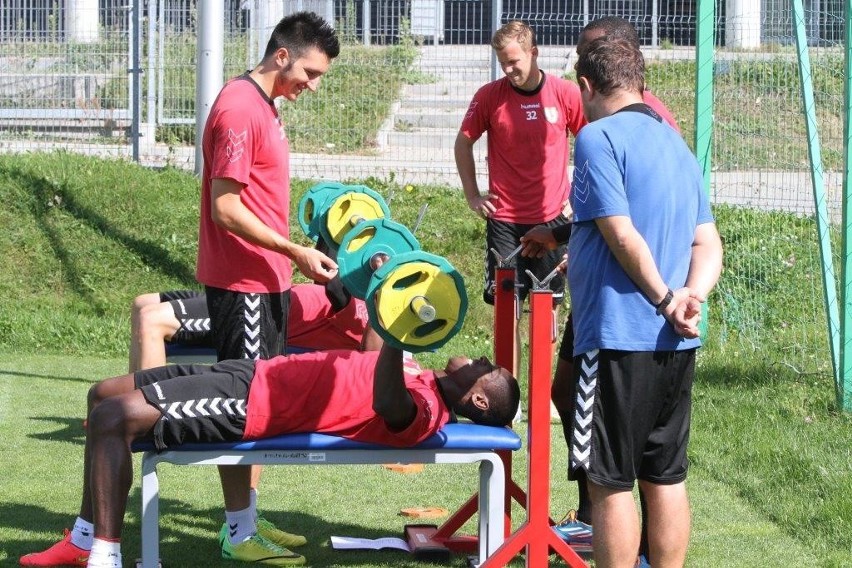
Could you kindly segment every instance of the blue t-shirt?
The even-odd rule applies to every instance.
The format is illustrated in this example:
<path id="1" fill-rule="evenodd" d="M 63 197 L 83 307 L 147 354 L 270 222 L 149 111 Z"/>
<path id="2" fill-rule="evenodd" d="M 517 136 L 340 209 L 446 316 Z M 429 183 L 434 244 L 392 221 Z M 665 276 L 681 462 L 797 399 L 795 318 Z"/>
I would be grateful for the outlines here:
<path id="1" fill-rule="evenodd" d="M 623 111 L 588 124 L 580 133 L 575 144 L 575 164 L 571 200 L 574 211 L 574 224 L 569 246 L 568 272 L 575 335 L 574 355 L 597 348 L 630 351 L 672 351 L 698 347 L 701 340 L 681 338 L 664 318 L 656 315 L 654 306 L 621 267 L 595 224 L 596 217 L 628 216 L 647 243 L 663 280 L 674 290 L 684 286 L 687 277 L 696 226 L 713 221 L 699 164 L 678 133 L 670 127 L 641 112 Z"/>

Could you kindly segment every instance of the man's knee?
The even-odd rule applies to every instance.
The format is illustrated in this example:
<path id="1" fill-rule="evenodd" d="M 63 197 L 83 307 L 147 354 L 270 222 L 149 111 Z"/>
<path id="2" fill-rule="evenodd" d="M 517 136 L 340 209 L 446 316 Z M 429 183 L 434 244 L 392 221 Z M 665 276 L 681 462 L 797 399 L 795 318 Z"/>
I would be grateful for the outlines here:
<path id="1" fill-rule="evenodd" d="M 157 338 L 165 340 L 169 339 L 177 332 L 180 327 L 180 323 L 175 316 L 173 309 L 169 303 L 166 302 L 162 303 L 150 304 L 142 307 L 139 313 L 139 337 L 146 337 L 153 336 Z"/>

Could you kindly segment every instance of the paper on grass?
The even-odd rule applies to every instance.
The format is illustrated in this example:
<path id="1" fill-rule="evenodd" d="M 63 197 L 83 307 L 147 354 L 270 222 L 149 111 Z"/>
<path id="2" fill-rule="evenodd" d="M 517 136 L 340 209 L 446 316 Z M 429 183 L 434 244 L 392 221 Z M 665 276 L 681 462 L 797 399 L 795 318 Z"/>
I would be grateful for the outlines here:
<path id="1" fill-rule="evenodd" d="M 331 544 L 333 549 L 345 550 L 346 549 L 367 549 L 378 550 L 386 548 L 392 548 L 410 552 L 410 549 L 406 541 L 400 538 L 392 537 L 388 537 L 373 539 L 339 536 L 331 536 Z"/>

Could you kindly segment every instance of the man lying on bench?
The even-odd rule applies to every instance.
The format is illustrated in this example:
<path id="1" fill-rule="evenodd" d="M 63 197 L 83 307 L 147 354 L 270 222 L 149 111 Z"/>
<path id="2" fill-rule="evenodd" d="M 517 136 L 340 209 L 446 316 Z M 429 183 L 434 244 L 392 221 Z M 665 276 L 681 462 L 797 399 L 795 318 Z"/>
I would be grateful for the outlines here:
<path id="1" fill-rule="evenodd" d="M 82 500 L 79 515 L 73 530 L 64 539 L 43 552 L 24 555 L 19 562 L 26 566 L 58 566 L 121 567 L 120 540 L 128 493 L 133 482 L 131 444 L 137 441 L 152 442 L 159 450 L 191 442 L 227 442 L 258 439 L 288 433 L 313 432 L 332 434 L 355 440 L 401 447 L 417 444 L 440 430 L 456 413 L 482 425 L 509 425 L 521 398 L 518 383 L 509 372 L 486 359 L 450 358 L 444 370 L 421 370 L 412 359 L 404 359 L 401 351 L 386 345 L 379 352 L 329 351 L 278 357 L 268 360 L 230 360 L 212 365 L 170 365 L 101 381 L 90 389 Z M 251 548 L 263 552 L 261 563 L 273 565 L 303 564 L 306 558 L 267 541 L 258 534 L 252 514 L 231 522 L 230 535 L 224 534 L 223 553 L 238 551 L 241 558 L 252 558 Z M 238 498 L 248 509 L 248 478 Z"/>

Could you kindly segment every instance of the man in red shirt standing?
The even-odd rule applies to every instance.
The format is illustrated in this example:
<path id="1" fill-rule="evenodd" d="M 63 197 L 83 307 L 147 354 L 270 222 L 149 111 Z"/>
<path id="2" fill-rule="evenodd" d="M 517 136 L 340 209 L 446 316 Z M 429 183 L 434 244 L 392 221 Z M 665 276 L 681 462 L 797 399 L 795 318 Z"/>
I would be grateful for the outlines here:
<path id="1" fill-rule="evenodd" d="M 511 21 L 495 32 L 491 43 L 505 76 L 482 87 L 476 93 L 462 122 L 455 144 L 455 160 L 467 202 L 472 211 L 486 220 L 486 280 L 484 299 L 489 305 L 494 303 L 494 272 L 496 261 L 490 252 L 493 248 L 505 259 L 519 246 L 521 237 L 535 225 L 564 224 L 563 210 L 567 203 L 570 184 L 567 172 L 570 154 L 568 133 L 577 134 L 585 123 L 579 89 L 575 83 L 544 73 L 537 65 L 538 50 L 533 29 L 523 22 Z M 519 298 L 522 303 L 531 285 L 526 269 L 541 280 L 561 262 L 565 251 L 562 247 L 539 258 L 515 258 Z M 483 195 L 477 184 L 473 145 L 487 132 L 489 188 Z M 565 280 L 560 275 L 551 281 L 555 312 L 563 300 Z M 516 332 L 515 359 L 517 366 L 520 340 Z"/>
<path id="2" fill-rule="evenodd" d="M 217 359 L 266 359 L 285 352 L 292 260 L 306 277 L 322 284 L 336 274 L 336 262 L 314 248 L 301 246 L 289 240 L 289 203 L 290 199 L 289 144 L 274 101 L 278 96 L 294 102 L 303 91 L 314 91 L 341 48 L 333 28 L 315 13 L 300 12 L 283 18 L 274 28 L 261 63 L 252 70 L 226 83 L 210 111 L 202 141 L 203 159 L 199 247 L 196 278 L 205 287 Z M 257 519 L 255 494 L 248 491 L 253 469 L 255 487 L 260 467 L 222 465 L 219 469 L 224 495 L 227 526 L 223 526 L 223 555 L 234 557 L 233 545 L 237 545 L 257 522 L 261 534 L 280 546 L 304 545 L 304 537 L 282 532 L 263 519 Z"/>

